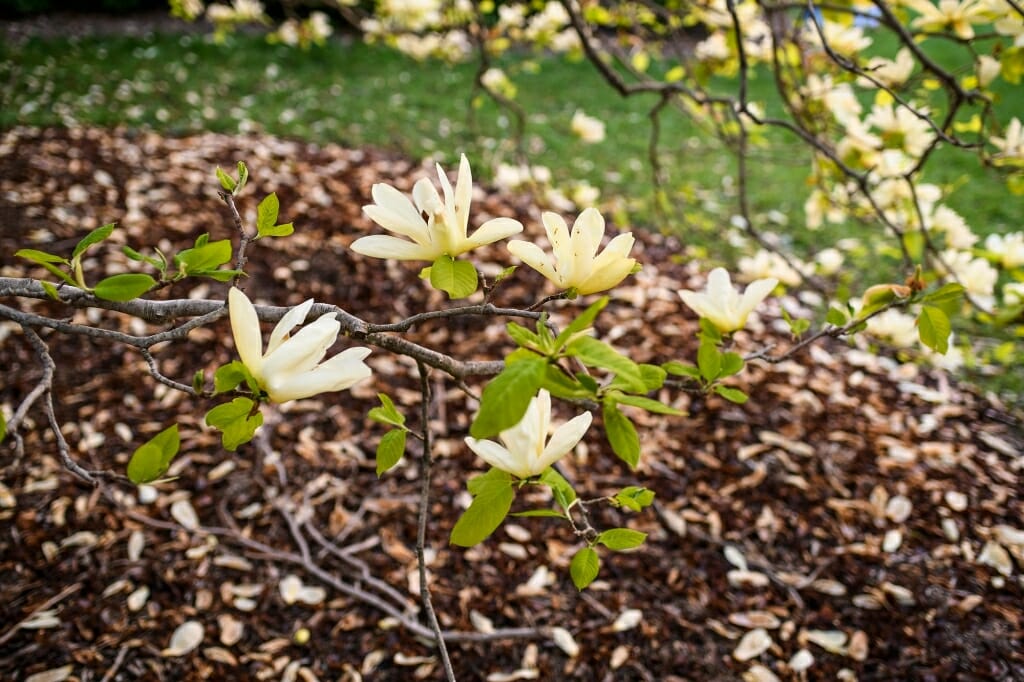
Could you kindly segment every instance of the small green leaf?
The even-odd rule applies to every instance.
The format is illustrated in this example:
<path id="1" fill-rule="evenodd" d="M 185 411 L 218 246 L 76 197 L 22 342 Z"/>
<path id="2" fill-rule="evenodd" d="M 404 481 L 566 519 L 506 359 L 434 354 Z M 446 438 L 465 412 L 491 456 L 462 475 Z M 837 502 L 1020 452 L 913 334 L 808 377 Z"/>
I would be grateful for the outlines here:
<path id="1" fill-rule="evenodd" d="M 279 215 L 279 199 L 273 191 L 263 199 L 259 204 L 257 208 L 257 235 L 262 236 L 269 230 L 275 226 Z"/>
<path id="2" fill-rule="evenodd" d="M 33 249 L 19 249 L 14 256 L 25 258 L 38 264 L 61 264 L 68 265 L 69 261 L 62 257 L 42 251 Z"/>
<path id="3" fill-rule="evenodd" d="M 503 270 L 496 275 L 494 280 L 491 286 L 496 286 L 496 285 L 509 277 L 517 270 L 518 266 L 510 266 L 503 268 Z"/>
<path id="4" fill-rule="evenodd" d="M 721 331 L 707 318 L 703 317 L 699 319 L 700 332 L 700 336 L 715 344 L 719 344 L 722 340 Z"/>
<path id="5" fill-rule="evenodd" d="M 479 412 L 471 425 L 470 434 L 477 439 L 489 438 L 515 425 L 522 419 L 531 400 L 537 393 L 545 376 L 547 362 L 544 358 L 536 357 L 505 365 L 505 369 L 487 384 L 482 394 Z"/>
<path id="6" fill-rule="evenodd" d="M 552 491 L 553 496 L 558 504 L 567 511 L 572 504 L 577 498 L 576 492 L 568 481 L 552 467 L 550 467 L 544 471 L 540 477 L 540 483 L 549 487 Z"/>
<path id="7" fill-rule="evenodd" d="M 156 280 L 148 274 L 140 273 L 124 273 L 105 278 L 97 283 L 94 289 L 94 294 L 98 297 L 106 300 L 123 302 L 132 300 L 147 292 L 157 284 Z"/>
<path id="8" fill-rule="evenodd" d="M 503 482 L 499 481 L 492 481 L 480 490 L 470 505 L 455 524 L 450 537 L 450 542 L 458 546 L 471 547 L 482 541 L 496 529 L 508 514 L 515 494 L 511 481 Z"/>
<path id="9" fill-rule="evenodd" d="M 744 366 L 744 360 L 740 354 L 733 352 L 726 352 L 721 355 L 721 367 L 717 378 L 725 378 L 736 374 L 742 370 Z"/>
<path id="10" fill-rule="evenodd" d="M 550 509 L 535 509 L 525 511 L 512 513 L 511 516 L 518 517 L 541 517 L 562 518 L 566 518 L 566 514 Z"/>
<path id="11" fill-rule="evenodd" d="M 570 575 L 576 588 L 581 591 L 591 584 L 598 574 L 600 569 L 600 559 L 596 551 L 590 547 L 584 547 L 575 554 L 570 564 Z"/>
<path id="12" fill-rule="evenodd" d="M 257 386 L 257 382 L 247 367 L 241 361 L 233 361 L 220 367 L 215 371 L 214 378 L 214 395 L 223 393 L 234 390 L 243 382 L 247 383 L 251 388 Z"/>
<path id="13" fill-rule="evenodd" d="M 238 183 L 232 192 L 236 196 L 240 193 L 247 183 L 249 176 L 249 171 L 245 163 L 240 160 L 237 164 L 237 169 L 239 177 Z"/>
<path id="14" fill-rule="evenodd" d="M 634 486 L 628 486 L 615 495 L 613 502 L 633 511 L 640 511 L 653 502 L 655 495 L 654 491 L 642 487 Z"/>
<path id="15" fill-rule="evenodd" d="M 116 225 L 112 223 L 93 230 L 78 242 L 72 253 L 72 260 L 79 258 L 88 248 L 108 238 L 112 233 Z"/>
<path id="16" fill-rule="evenodd" d="M 641 408 L 650 412 L 660 414 L 678 416 L 685 416 L 685 412 L 664 404 L 659 401 L 641 396 L 636 396 L 617 393 L 614 397 L 614 401 L 620 404 L 625 404 Z"/>
<path id="17" fill-rule="evenodd" d="M 849 318 L 848 318 L 847 314 L 837 307 L 830 307 L 826 315 L 826 322 L 831 325 L 837 327 L 843 327 L 847 322 Z"/>
<path id="18" fill-rule="evenodd" d="M 229 192 L 233 193 L 237 185 L 236 181 L 218 166 L 215 171 L 217 179 L 218 179 L 222 187 Z"/>
<path id="19" fill-rule="evenodd" d="M 949 283 L 937 290 L 926 295 L 922 298 L 922 302 L 937 307 L 943 311 L 948 317 L 952 317 L 960 309 L 965 291 L 962 285 L 955 283 Z"/>
<path id="20" fill-rule="evenodd" d="M 603 417 L 607 439 L 616 455 L 632 468 L 636 468 L 640 455 L 640 446 L 639 437 L 634 425 L 617 407 L 612 401 L 605 401 L 603 405 Z"/>
<path id="21" fill-rule="evenodd" d="M 514 322 L 508 322 L 506 325 L 506 330 L 509 335 L 518 346 L 525 348 L 540 348 L 540 341 L 538 336 L 525 327 Z"/>
<path id="22" fill-rule="evenodd" d="M 605 308 L 610 300 L 608 296 L 604 296 L 589 306 L 568 325 L 555 339 L 555 348 L 560 349 L 566 344 L 573 335 L 583 331 L 591 326 L 599 313 Z"/>
<path id="23" fill-rule="evenodd" d="M 256 403 L 251 399 L 243 397 L 237 397 L 231 402 L 220 405 L 210 410 L 205 417 L 205 423 L 222 431 L 222 440 L 224 447 L 230 451 L 234 451 L 241 445 L 250 441 L 253 437 L 257 428 L 263 423 L 263 414 L 258 411 L 253 412 Z"/>
<path id="24" fill-rule="evenodd" d="M 383 393 L 378 393 L 378 397 L 382 404 L 382 407 L 376 407 L 371 409 L 368 415 L 370 419 L 377 422 L 404 428 L 405 418 L 397 409 L 390 397 Z"/>
<path id="25" fill-rule="evenodd" d="M 615 551 L 621 551 L 635 548 L 641 546 L 648 535 L 645 533 L 626 528 L 614 528 L 603 532 L 598 535 L 595 541 Z"/>
<path id="26" fill-rule="evenodd" d="M 127 476 L 134 484 L 142 484 L 150 482 L 159 478 L 166 472 L 172 460 L 179 450 L 180 444 L 178 425 L 174 424 L 158 434 L 135 450 L 127 467 Z"/>
<path id="27" fill-rule="evenodd" d="M 202 274 L 208 275 L 209 271 L 214 271 L 231 260 L 232 254 L 232 248 L 231 241 L 227 239 L 210 242 L 207 235 L 202 235 L 196 241 L 193 247 L 180 252 L 174 257 L 174 261 L 179 270 L 183 275 Z"/>
<path id="28" fill-rule="evenodd" d="M 748 401 L 748 395 L 741 390 L 721 385 L 716 385 L 713 390 L 717 394 L 734 403 L 743 404 Z"/>
<path id="29" fill-rule="evenodd" d="M 0 410 L 0 442 L 2 442 L 6 436 L 7 430 L 6 418 L 5 417 L 2 410 Z"/>
<path id="30" fill-rule="evenodd" d="M 554 397 L 568 400 L 584 398 L 592 398 L 596 393 L 588 388 L 588 384 L 579 381 L 569 376 L 554 364 L 548 364 L 541 387 L 547 390 Z"/>
<path id="31" fill-rule="evenodd" d="M 378 477 L 396 465 L 400 460 L 404 454 L 406 445 L 406 431 L 402 429 L 393 429 L 384 434 L 376 450 L 376 472 Z"/>
<path id="32" fill-rule="evenodd" d="M 294 233 L 294 224 L 290 222 L 283 224 L 274 226 L 266 229 L 258 233 L 258 237 L 283 237 L 288 236 Z"/>
<path id="33" fill-rule="evenodd" d="M 950 318 L 938 307 L 930 305 L 924 305 L 917 318 L 920 341 L 926 346 L 936 352 L 943 355 L 949 350 L 949 339 L 951 332 Z"/>
<path id="34" fill-rule="evenodd" d="M 659 366 L 645 363 L 640 363 L 639 367 L 641 371 L 641 376 L 646 388 L 646 392 L 654 391 L 660 389 L 664 384 L 667 374 L 666 370 Z"/>
<path id="35" fill-rule="evenodd" d="M 575 339 L 567 348 L 568 354 L 577 358 L 587 366 L 600 368 L 614 373 L 617 379 L 622 380 L 633 392 L 646 392 L 646 388 L 640 368 L 637 364 L 617 351 L 609 345 L 597 339 L 587 336 L 583 336 Z"/>
<path id="36" fill-rule="evenodd" d="M 40 284 L 48 296 L 52 299 L 56 301 L 60 301 L 61 300 L 56 286 L 49 282 L 44 281 L 40 281 Z"/>
<path id="37" fill-rule="evenodd" d="M 478 277 L 475 267 L 469 261 L 459 260 L 454 260 L 451 256 L 443 255 L 435 261 L 430 268 L 430 282 L 433 287 L 446 292 L 453 300 L 467 297 L 476 291 L 478 284 Z"/>
<path id="38" fill-rule="evenodd" d="M 722 354 L 715 344 L 711 342 L 706 338 L 702 338 L 698 350 L 697 364 L 701 377 L 706 381 L 710 382 L 718 377 L 722 368 Z"/>
<path id="39" fill-rule="evenodd" d="M 700 371 L 696 367 L 676 361 L 670 361 L 662 364 L 662 368 L 666 370 L 666 372 L 675 376 L 683 376 L 694 379 L 700 379 Z"/>
<path id="40" fill-rule="evenodd" d="M 492 467 L 487 472 L 471 477 L 467 483 L 467 488 L 472 496 L 476 496 L 485 493 L 489 490 L 495 490 L 501 487 L 512 485 L 514 478 L 511 474 L 500 469 Z"/>
<path id="41" fill-rule="evenodd" d="M 197 393 L 201 393 L 205 382 L 205 371 L 201 369 L 196 371 L 193 377 L 192 386 L 193 390 Z"/>

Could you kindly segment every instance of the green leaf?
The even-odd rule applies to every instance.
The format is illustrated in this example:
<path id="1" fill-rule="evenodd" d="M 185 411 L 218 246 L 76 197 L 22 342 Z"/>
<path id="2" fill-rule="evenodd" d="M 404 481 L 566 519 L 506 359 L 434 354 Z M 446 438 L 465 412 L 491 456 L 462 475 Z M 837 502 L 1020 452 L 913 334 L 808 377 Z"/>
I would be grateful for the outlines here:
<path id="1" fill-rule="evenodd" d="M 570 400 L 584 398 L 591 398 L 595 397 L 596 383 L 594 385 L 595 390 L 591 390 L 586 382 L 581 382 L 567 375 L 554 364 L 548 364 L 541 387 L 548 390 L 551 395 L 558 398 Z"/>
<path id="2" fill-rule="evenodd" d="M 573 335 L 583 331 L 592 325 L 597 316 L 610 300 L 608 296 L 604 296 L 589 306 L 568 325 L 555 339 L 555 348 L 560 349 L 566 344 Z"/>
<path id="3" fill-rule="evenodd" d="M 53 264 L 57 263 L 61 264 L 68 265 L 69 261 L 63 257 L 38 250 L 32 249 L 19 249 L 14 256 L 25 258 L 37 264 Z"/>
<path id="4" fill-rule="evenodd" d="M 263 414 L 258 411 L 253 412 L 256 403 L 251 399 L 239 396 L 230 402 L 218 406 L 210 410 L 205 417 L 205 423 L 222 431 L 222 440 L 224 447 L 230 451 L 234 451 L 241 445 L 250 441 L 253 437 L 257 428 L 263 423 Z"/>
<path id="5" fill-rule="evenodd" d="M 127 466 L 127 476 L 134 484 L 142 484 L 150 482 L 159 478 L 166 472 L 172 460 L 178 452 L 180 447 L 180 437 L 176 423 L 161 432 L 135 450 Z"/>
<path id="6" fill-rule="evenodd" d="M 675 376 L 684 376 L 689 378 L 698 379 L 700 378 L 700 371 L 696 367 L 676 361 L 670 361 L 662 364 L 662 368 L 666 370 L 666 372 Z"/>
<path id="7" fill-rule="evenodd" d="M 60 301 L 61 300 L 56 286 L 49 282 L 44 281 L 40 281 L 40 284 L 48 296 L 52 299 L 56 301 Z"/>
<path id="8" fill-rule="evenodd" d="M 736 374 L 742 370 L 744 366 L 744 360 L 740 354 L 733 352 L 726 352 L 721 355 L 721 367 L 717 378 L 725 378 Z"/>
<path id="9" fill-rule="evenodd" d="M 450 543 L 464 547 L 471 547 L 482 541 L 496 529 L 508 514 L 515 494 L 511 481 L 503 482 L 499 481 L 492 481 L 480 490 L 470 505 L 455 524 L 450 537 Z"/>
<path id="10" fill-rule="evenodd" d="M 720 385 L 716 385 L 713 390 L 717 394 L 734 403 L 743 404 L 748 401 L 748 395 L 739 389 L 728 387 Z"/>
<path id="11" fill-rule="evenodd" d="M 722 354 L 715 344 L 711 342 L 706 338 L 702 338 L 698 350 L 697 364 L 701 377 L 706 381 L 710 382 L 718 377 L 722 368 Z"/>
<path id="12" fill-rule="evenodd" d="M 264 235 L 266 231 L 272 229 L 276 224 L 279 214 L 279 199 L 273 191 L 263 199 L 259 204 L 257 208 L 257 235 L 260 236 Z"/>
<path id="13" fill-rule="evenodd" d="M 157 284 L 156 280 L 148 274 L 140 273 L 124 273 L 105 278 L 97 283 L 93 293 L 98 297 L 106 300 L 123 302 L 137 298 L 152 288 Z"/>
<path id="14" fill-rule="evenodd" d="M 472 496 L 476 496 L 489 490 L 512 485 L 514 479 L 512 475 L 500 469 L 492 467 L 487 472 L 471 477 L 467 483 L 467 488 Z"/>
<path id="15" fill-rule="evenodd" d="M 537 393 L 545 376 L 547 362 L 544 358 L 536 357 L 505 365 L 505 369 L 487 384 L 482 394 L 480 409 L 471 426 L 470 432 L 473 437 L 478 439 L 489 438 L 517 424 L 522 418 L 531 400 Z"/>
<path id="16" fill-rule="evenodd" d="M 189 275 L 196 276 L 209 277 L 217 281 L 226 282 L 237 276 L 242 276 L 246 274 L 241 270 L 201 270 L 190 272 Z"/>
<path id="17" fill-rule="evenodd" d="M 617 407 L 612 401 L 606 401 L 603 405 L 603 417 L 607 439 L 616 455 L 632 468 L 636 468 L 640 455 L 640 446 L 639 437 L 633 424 Z"/>
<path id="18" fill-rule="evenodd" d="M 390 397 L 383 393 L 378 393 L 378 397 L 382 404 L 382 407 L 376 407 L 371 409 L 368 414 L 369 418 L 377 422 L 404 428 L 405 418 L 396 408 Z"/>
<path id="19" fill-rule="evenodd" d="M 453 299 L 466 298 L 477 290 L 478 276 L 475 267 L 469 261 L 455 260 L 450 256 L 444 255 L 434 261 L 430 269 L 430 281 L 432 286 L 445 292 Z"/>
<path id="20" fill-rule="evenodd" d="M 958 312 L 962 303 L 965 289 L 962 285 L 955 283 L 949 283 L 937 290 L 926 295 L 922 298 L 922 302 L 940 308 L 949 318 Z"/>
<path id="21" fill-rule="evenodd" d="M 235 195 L 239 194 L 247 183 L 249 176 L 249 171 L 245 163 L 240 160 L 237 164 L 237 169 L 239 177 L 237 187 L 231 192 Z"/>
<path id="22" fill-rule="evenodd" d="M 233 361 L 220 367 L 215 371 L 214 378 L 214 395 L 223 393 L 234 390 L 244 381 L 254 391 L 258 389 L 258 384 L 248 368 L 241 361 Z"/>
<path id="23" fill-rule="evenodd" d="M 584 372 L 576 372 L 575 376 L 577 380 L 590 395 L 596 395 L 599 389 L 599 384 L 594 378 Z"/>
<path id="24" fill-rule="evenodd" d="M 257 235 L 261 237 L 283 237 L 288 236 L 294 233 L 294 224 L 291 222 L 270 227 Z"/>
<path id="25" fill-rule="evenodd" d="M 541 517 L 562 518 L 566 518 L 566 514 L 550 509 L 535 509 L 525 511 L 512 513 L 511 516 L 518 517 Z"/>
<path id="26" fill-rule="evenodd" d="M 506 329 L 508 334 L 518 346 L 525 348 L 540 348 L 540 341 L 538 336 L 525 327 L 514 322 L 507 322 Z"/>
<path id="27" fill-rule="evenodd" d="M 174 261 L 179 270 L 183 275 L 206 274 L 231 261 L 232 251 L 231 241 L 227 239 L 208 242 L 208 235 L 204 235 L 196 240 L 194 247 L 181 251 L 174 257 Z"/>
<path id="28" fill-rule="evenodd" d="M 722 336 L 721 331 L 708 319 L 703 317 L 699 319 L 700 332 L 700 336 L 714 344 L 719 344 L 722 340 Z"/>
<path id="29" fill-rule="evenodd" d="M 552 467 L 550 467 L 544 471 L 540 477 L 540 483 L 549 487 L 552 491 L 553 496 L 558 504 L 567 511 L 570 506 L 577 498 L 576 492 L 568 481 Z"/>
<path id="30" fill-rule="evenodd" d="M 215 171 L 217 179 L 218 179 L 222 187 L 229 192 L 233 193 L 237 185 L 236 181 L 218 166 Z"/>
<path id="31" fill-rule="evenodd" d="M 648 535 L 645 533 L 626 528 L 614 528 L 603 532 L 598 535 L 595 540 L 598 543 L 602 544 L 612 550 L 617 551 L 632 549 L 641 546 Z"/>
<path id="32" fill-rule="evenodd" d="M 78 242 L 73 251 L 72 256 L 72 260 L 79 258 L 88 248 L 108 238 L 112 233 L 116 225 L 112 223 L 93 230 Z"/>
<path id="33" fill-rule="evenodd" d="M 651 364 L 643 363 L 639 365 L 641 372 L 642 379 L 648 392 L 660 389 L 664 384 L 667 374 L 666 370 L 659 366 Z"/>
<path id="34" fill-rule="evenodd" d="M 640 511 L 653 502 L 655 495 L 654 491 L 642 487 L 634 486 L 628 486 L 615 495 L 613 502 L 633 511 Z"/>
<path id="35" fill-rule="evenodd" d="M 951 326 L 949 318 L 943 310 L 938 307 L 930 305 L 924 305 L 917 318 L 920 341 L 926 346 L 936 352 L 943 355 L 948 351 Z"/>
<path id="36" fill-rule="evenodd" d="M 611 397 L 616 403 L 635 406 L 653 413 L 677 416 L 685 416 L 685 412 L 669 406 L 659 401 L 641 396 L 635 396 L 618 393 Z"/>
<path id="37" fill-rule="evenodd" d="M 826 316 L 826 322 L 836 327 L 842 327 L 847 323 L 848 319 L 847 314 L 837 307 L 830 307 Z"/>
<path id="38" fill-rule="evenodd" d="M 576 357 L 587 366 L 601 368 L 612 372 L 634 392 L 646 392 L 646 387 L 639 366 L 606 343 L 588 336 L 583 336 L 574 340 L 567 349 L 569 355 Z"/>
<path id="39" fill-rule="evenodd" d="M 402 429 L 393 429 L 384 434 L 376 450 L 376 472 L 378 477 L 396 465 L 404 454 L 406 445 L 406 438 L 407 432 Z"/>
<path id="40" fill-rule="evenodd" d="M 598 574 L 600 569 L 600 559 L 596 551 L 590 547 L 584 547 L 575 554 L 570 564 L 570 575 L 576 588 L 581 591 L 591 584 Z"/>
<path id="41" fill-rule="evenodd" d="M 125 245 L 122 247 L 122 251 L 129 259 L 140 262 L 145 262 L 162 272 L 166 269 L 166 263 L 156 258 L 144 255 L 129 246 Z"/>
<path id="42" fill-rule="evenodd" d="M 0 442 L 2 442 L 6 436 L 7 430 L 6 418 L 5 417 L 2 410 L 0 410 Z"/>

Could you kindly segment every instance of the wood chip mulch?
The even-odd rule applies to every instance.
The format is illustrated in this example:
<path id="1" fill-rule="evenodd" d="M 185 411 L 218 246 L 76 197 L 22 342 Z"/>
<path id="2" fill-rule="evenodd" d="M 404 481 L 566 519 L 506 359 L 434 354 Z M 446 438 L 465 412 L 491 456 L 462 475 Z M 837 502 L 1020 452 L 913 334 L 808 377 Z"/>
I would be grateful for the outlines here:
<path id="1" fill-rule="evenodd" d="M 445 629 L 474 632 L 497 628 L 565 628 L 569 635 L 449 644 L 460 680 L 966 680 L 1024 680 L 1024 445 L 1019 412 L 956 384 L 945 375 L 836 343 L 816 346 L 793 362 L 751 365 L 737 384 L 754 396 L 745 406 L 665 390 L 659 397 L 689 412 L 685 419 L 636 414 L 645 454 L 633 473 L 604 444 L 600 420 L 565 468 L 583 497 L 598 497 L 635 483 L 655 490 L 657 506 L 638 514 L 603 509 L 594 520 L 603 527 L 628 526 L 650 534 L 641 551 L 604 555 L 600 581 L 579 594 L 567 575 L 576 542 L 569 529 L 548 518 L 512 518 L 491 538 L 471 551 L 447 545 L 448 534 L 466 499 L 464 480 L 483 466 L 462 443 L 474 402 L 435 372 L 432 425 L 438 435 L 427 556 L 435 605 Z M 361 680 L 441 679 L 441 668 L 431 647 L 385 612 L 343 592 L 324 575 L 359 587 L 400 610 L 416 609 L 415 517 L 419 477 L 414 456 L 378 481 L 372 456 L 382 429 L 364 416 L 384 390 L 417 425 L 418 381 L 412 364 L 379 351 L 369 357 L 376 379 L 348 392 L 281 406 L 254 443 L 230 454 L 200 421 L 211 404 L 195 404 L 149 379 L 144 361 L 130 349 L 43 332 L 57 364 L 57 413 L 74 454 L 87 469 L 121 469 L 137 446 L 177 419 L 184 444 L 171 472 L 179 478 L 151 496 L 128 488 L 94 490 L 61 469 L 44 415 L 35 409 L 24 432 L 26 456 L 15 460 L 9 441 L 0 447 L 0 678 L 18 680 Z M 0 264 L 4 276 L 41 276 L 12 253 L 25 246 L 66 253 L 87 229 L 116 220 L 120 236 L 86 263 L 87 274 L 123 264 L 119 244 L 174 252 L 208 231 L 215 240 L 232 236 L 231 221 L 218 197 L 212 169 L 248 162 L 253 186 L 240 202 L 248 220 L 263 194 L 276 190 L 296 236 L 252 248 L 247 293 L 256 300 L 283 306 L 314 296 L 377 323 L 450 304 L 417 279 L 417 265 L 363 259 L 346 247 L 375 228 L 359 213 L 375 181 L 407 188 L 431 169 L 381 152 L 315 146 L 273 138 L 206 135 L 177 139 L 124 131 L 14 129 L 0 136 Z M 683 248 L 673 239 L 638 233 L 643 271 L 619 289 L 596 325 L 601 336 L 641 361 L 693 360 L 696 325 L 675 291 L 703 285 L 695 264 L 675 263 Z M 499 322 L 459 317 L 455 322 L 421 325 L 409 338 L 460 358 L 497 359 L 511 347 Z M 163 373 L 184 382 L 232 358 L 224 321 L 156 353 Z M 8 417 L 41 374 L 18 326 L 0 324 L 0 403 Z M 540 235 L 538 215 L 526 200 L 486 191 L 474 202 L 473 225 L 496 215 L 515 216 Z M 775 301 L 738 340 L 742 349 L 789 345 Z M 548 292 L 539 276 L 521 268 L 495 298 L 500 305 L 525 306 Z M 141 333 L 139 322 L 36 303 L 34 310 Z M 169 650 L 173 631 L 186 621 L 198 621 L 203 643 L 185 656 Z M 225 285 L 187 280 L 160 295 L 223 298 Z M 492 274 L 508 261 L 502 247 L 479 253 Z M 308 570 L 295 536 L 303 537 L 320 575 Z M 182 522 L 223 529 L 219 534 L 185 530 Z M 579 302 L 554 303 L 559 320 Z"/>

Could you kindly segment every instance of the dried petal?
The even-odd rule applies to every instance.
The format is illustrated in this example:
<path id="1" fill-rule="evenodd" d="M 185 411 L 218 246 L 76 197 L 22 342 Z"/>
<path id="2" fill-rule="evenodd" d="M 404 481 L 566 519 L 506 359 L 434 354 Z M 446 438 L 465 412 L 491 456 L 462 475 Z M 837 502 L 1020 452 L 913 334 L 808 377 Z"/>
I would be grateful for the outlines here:
<path id="1" fill-rule="evenodd" d="M 637 609 L 629 609 L 622 612 L 615 621 L 612 626 L 613 632 L 622 632 L 636 627 L 643 620 L 643 614 L 641 610 Z"/>
<path id="2" fill-rule="evenodd" d="M 758 628 L 748 632 L 741 638 L 740 642 L 732 654 L 735 659 L 739 661 L 747 661 L 760 655 L 769 649 L 773 644 L 773 640 L 766 630 L 762 628 Z"/>
<path id="3" fill-rule="evenodd" d="M 191 620 L 183 623 L 177 628 L 172 635 L 169 646 L 160 653 L 165 657 L 178 657 L 186 655 L 195 649 L 202 643 L 204 636 L 204 629 L 202 624 L 197 621 Z"/>
<path id="4" fill-rule="evenodd" d="M 567 654 L 570 658 L 574 658 L 579 655 L 580 649 L 571 633 L 567 630 L 561 627 L 554 627 L 551 632 L 554 643 Z"/>
<path id="5" fill-rule="evenodd" d="M 171 506 L 170 511 L 171 516 L 183 527 L 188 530 L 196 530 L 199 526 L 199 518 L 191 504 L 185 499 L 175 501 Z"/>

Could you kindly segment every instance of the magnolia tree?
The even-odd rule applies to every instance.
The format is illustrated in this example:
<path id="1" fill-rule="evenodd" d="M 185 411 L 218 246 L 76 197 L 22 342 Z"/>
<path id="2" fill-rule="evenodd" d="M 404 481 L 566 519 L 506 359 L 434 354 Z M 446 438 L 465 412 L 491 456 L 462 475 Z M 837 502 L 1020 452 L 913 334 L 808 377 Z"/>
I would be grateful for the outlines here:
<path id="1" fill-rule="evenodd" d="M 90 249 L 114 235 L 113 223 L 90 232 L 67 253 L 25 248 L 15 254 L 39 267 L 40 279 L 0 278 L 0 317 L 19 325 L 44 371 L 38 384 L 0 425 L 0 432 L 21 455 L 28 412 L 42 409 L 66 468 L 94 485 L 151 485 L 162 480 L 180 447 L 179 425 L 172 424 L 135 451 L 125 472 L 89 471 L 75 461 L 54 412 L 48 338 L 79 334 L 135 348 L 147 362 L 151 379 L 187 396 L 231 452 L 248 446 L 274 404 L 342 391 L 374 377 L 364 360 L 373 352 L 407 357 L 419 370 L 419 414 L 405 415 L 384 390 L 369 417 L 384 426 L 376 452 L 377 474 L 383 477 L 409 452 L 419 456 L 421 485 L 417 547 L 424 622 L 395 612 L 411 630 L 436 642 L 449 679 L 453 678 L 443 632 L 432 607 L 424 557 L 432 461 L 430 373 L 442 375 L 479 404 L 464 443 L 489 468 L 465 481 L 472 500 L 451 531 L 449 542 L 466 548 L 484 541 L 504 522 L 525 490 L 550 490 L 549 505 L 517 509 L 517 515 L 549 518 L 578 540 L 568 568 L 572 580 L 581 591 L 595 580 L 608 553 L 639 548 L 646 535 L 626 527 L 599 528 L 592 510 L 601 504 L 641 513 L 655 497 L 640 481 L 596 499 L 582 499 L 559 468 L 559 461 L 592 435 L 596 413 L 614 455 L 634 469 L 642 455 L 634 408 L 675 420 L 686 417 L 665 398 L 675 391 L 712 392 L 741 405 L 749 396 L 726 381 L 750 363 L 805 357 L 799 352 L 822 338 L 848 338 L 863 331 L 909 330 L 932 354 L 950 353 L 951 317 L 968 309 L 991 319 L 1019 316 L 1023 297 L 1024 233 L 989 237 L 981 248 L 966 219 L 943 204 L 944 189 L 924 181 L 929 158 L 940 145 L 959 147 L 1004 171 L 1010 193 L 1024 186 L 1024 140 L 1019 119 L 1002 119 L 990 87 L 998 79 L 1016 83 L 1024 71 L 1024 13 L 1013 0 L 875 3 L 633 3 L 463 4 L 388 0 L 364 17 L 362 7 L 341 5 L 338 10 L 366 34 L 416 56 L 480 60 L 479 87 L 514 108 L 514 83 L 490 61 L 515 46 L 583 54 L 621 95 L 653 95 L 651 157 L 655 193 L 663 190 L 657 122 L 670 112 L 695 118 L 735 150 L 739 163 L 738 222 L 756 251 L 739 265 L 740 289 L 726 269 L 709 267 L 704 291 L 680 290 L 680 302 L 700 318 L 696 356 L 643 364 L 594 334 L 593 325 L 618 285 L 638 270 L 631 233 L 605 241 L 605 219 L 592 207 L 566 221 L 563 210 L 542 212 L 545 240 L 509 239 L 524 232 L 519 221 L 503 216 L 475 225 L 470 163 L 463 155 L 454 180 L 438 165 L 438 184 L 421 178 L 409 197 L 390 185 L 376 184 L 364 212 L 381 230 L 357 239 L 350 248 L 362 257 L 412 261 L 425 286 L 444 291 L 456 303 L 387 324 L 370 323 L 345 311 L 346 301 L 308 301 L 291 308 L 256 305 L 245 294 L 248 258 L 263 244 L 293 234 L 293 223 L 281 223 L 275 193 L 259 200 L 254 224 L 246 224 L 235 202 L 246 201 L 247 167 L 215 172 L 236 233 L 229 239 L 202 238 L 174 254 L 144 243 L 122 249 L 133 267 L 116 275 L 84 266 Z M 822 276 L 841 267 L 840 245 L 827 245 L 813 262 L 786 251 L 756 223 L 747 199 L 746 159 L 766 125 L 786 128 L 806 144 L 814 157 L 806 209 L 810 226 L 855 217 L 877 224 L 880 244 L 896 251 L 907 270 L 904 282 L 873 282 L 848 300 L 834 299 L 820 322 L 784 316 L 796 340 L 784 351 L 737 352 L 732 339 L 765 298 L 802 284 L 824 289 Z M 502 323 L 516 350 L 488 360 L 466 360 L 404 337 L 419 323 L 473 316 Z M 190 332 L 228 316 L 237 358 L 209 375 L 168 376 L 152 349 L 159 344 L 184 342 Z M 549 281 L 550 292 L 526 308 L 501 307 L 501 288 L 516 268 L 483 279 L 473 250 L 507 240 L 508 252 Z M 30 299 L 50 299 L 63 310 L 111 311 L 164 327 L 158 332 L 133 334 L 35 312 Z M 308 47 L 326 39 L 330 23 L 315 13 L 275 26 L 272 39 Z M 265 16 L 254 0 L 237 0 L 232 6 L 211 4 L 204 11 L 220 32 Z M 772 116 L 748 97 L 748 82 L 755 70 L 774 79 L 783 109 Z M 206 300 L 168 298 L 166 289 L 187 278 L 209 278 L 223 285 L 219 296 Z M 972 58 L 959 72 L 936 63 L 921 46 L 932 40 L 950 41 Z M 873 34 L 885 32 L 895 40 L 892 58 L 863 56 Z M 571 124 L 583 140 L 601 139 L 602 124 L 580 112 Z M 174 11 L 194 17 L 205 9 L 199 2 L 176 2 Z M 719 94 L 723 78 L 736 85 L 732 95 Z M 553 420 L 556 400 L 571 417 Z M 342 336 L 345 349 L 327 356 Z M 265 342 L 263 323 L 276 323 Z"/>

